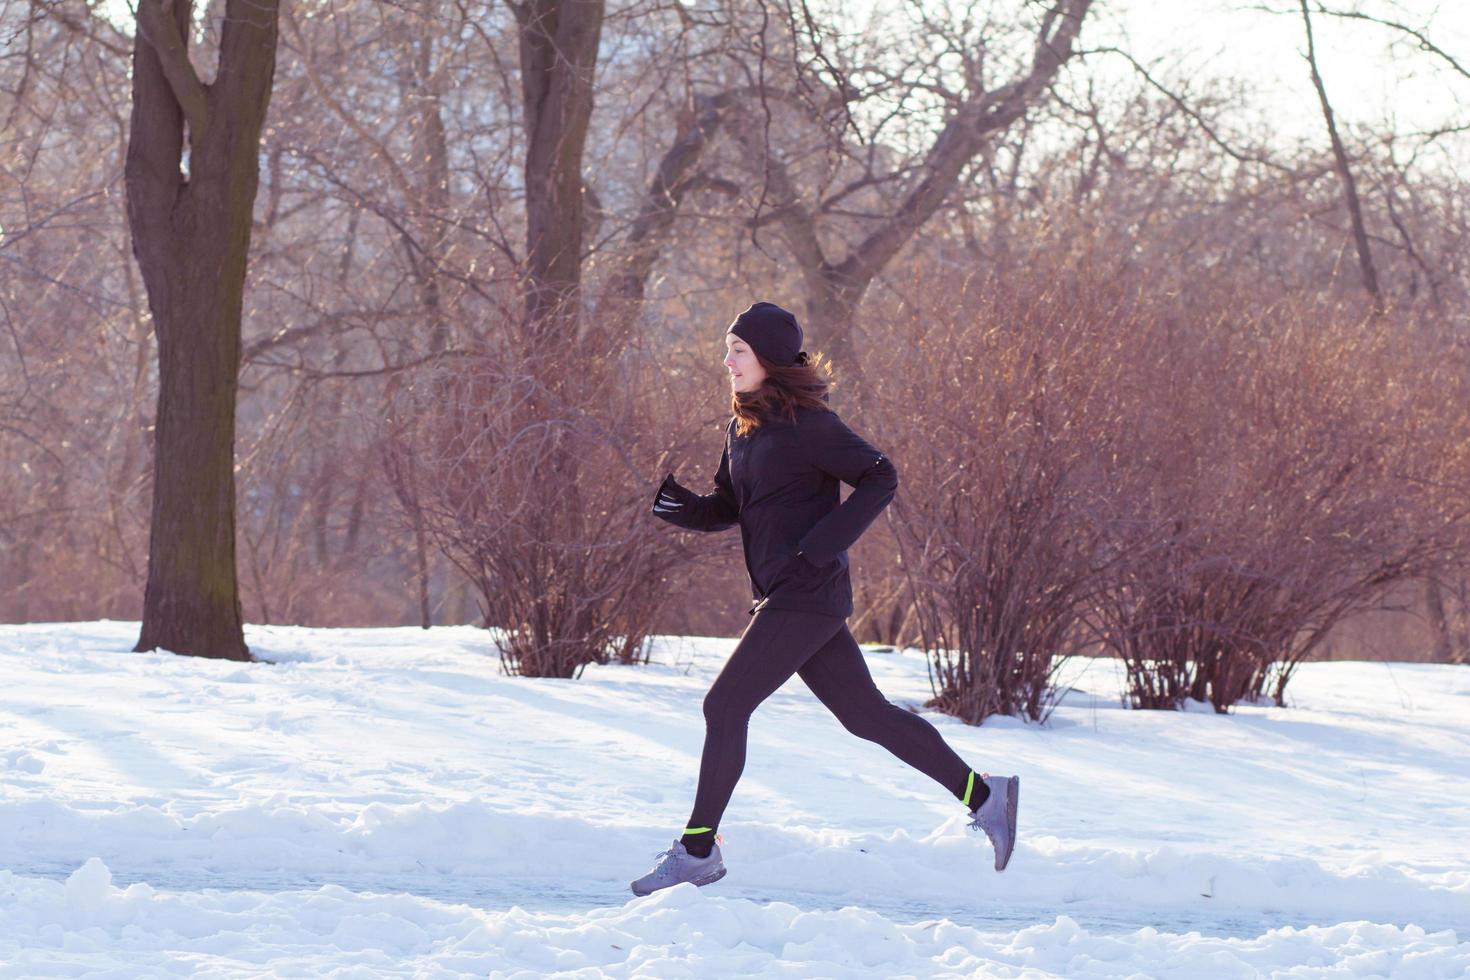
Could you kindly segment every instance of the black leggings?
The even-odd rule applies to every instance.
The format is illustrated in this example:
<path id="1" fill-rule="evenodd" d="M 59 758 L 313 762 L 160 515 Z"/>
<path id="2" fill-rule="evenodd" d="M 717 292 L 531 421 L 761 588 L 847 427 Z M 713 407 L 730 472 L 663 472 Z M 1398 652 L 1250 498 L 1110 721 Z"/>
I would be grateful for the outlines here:
<path id="1" fill-rule="evenodd" d="M 697 792 L 688 828 L 716 828 L 745 765 L 748 720 L 756 708 L 795 672 L 850 733 L 884 746 L 899 759 L 936 780 L 952 795 L 965 785 L 970 769 L 926 719 L 888 702 L 874 684 L 860 649 L 842 617 L 812 612 L 764 608 L 755 613 L 703 702 L 706 730 Z"/>

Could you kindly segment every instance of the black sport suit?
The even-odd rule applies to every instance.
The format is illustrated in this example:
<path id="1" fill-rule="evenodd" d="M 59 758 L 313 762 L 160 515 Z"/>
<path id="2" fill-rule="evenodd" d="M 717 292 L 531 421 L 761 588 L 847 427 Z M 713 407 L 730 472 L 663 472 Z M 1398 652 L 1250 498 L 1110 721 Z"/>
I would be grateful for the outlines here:
<path id="1" fill-rule="evenodd" d="M 797 409 L 794 425 L 784 419 L 766 420 L 748 436 L 735 435 L 735 418 L 726 426 L 725 445 L 710 494 L 698 495 L 679 485 L 670 472 L 659 488 L 653 513 L 681 528 L 717 532 L 739 523 L 754 605 L 751 614 L 763 608 L 805 610 L 847 618 L 853 610 L 847 551 L 894 497 L 899 482 L 894 464 L 828 409 Z M 854 488 L 839 505 L 839 480 Z"/>
<path id="2" fill-rule="evenodd" d="M 747 436 L 736 436 L 732 417 L 711 494 L 697 494 L 679 485 L 670 472 L 656 493 L 653 514 L 683 529 L 714 532 L 739 524 L 755 605 L 739 642 L 703 701 L 706 729 L 698 786 L 685 839 L 700 840 L 692 831 L 713 835 L 744 768 L 749 717 L 761 703 L 796 673 L 849 732 L 878 743 L 958 796 L 971 771 L 928 720 L 890 703 L 875 686 L 860 649 L 845 621 L 853 609 L 847 550 L 894 497 L 898 482 L 894 463 L 849 428 L 829 409 L 798 409 L 794 424 L 783 419 L 767 420 Z M 839 481 L 854 487 L 846 500 L 839 503 Z"/>

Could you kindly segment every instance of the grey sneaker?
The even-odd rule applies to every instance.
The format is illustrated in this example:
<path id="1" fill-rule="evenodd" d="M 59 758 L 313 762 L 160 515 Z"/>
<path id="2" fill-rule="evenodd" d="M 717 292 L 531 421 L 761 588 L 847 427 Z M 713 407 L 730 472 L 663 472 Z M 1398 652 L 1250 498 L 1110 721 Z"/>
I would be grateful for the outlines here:
<path id="1" fill-rule="evenodd" d="M 693 882 L 697 887 L 715 882 L 727 874 L 721 855 L 718 842 L 714 844 L 709 857 L 701 858 L 689 854 L 682 842 L 676 839 L 670 849 L 661 852 L 656 856 L 662 859 L 655 869 L 630 883 L 634 895 L 644 896 L 660 889 L 684 882 Z"/>
<path id="2" fill-rule="evenodd" d="M 984 804 L 973 812 L 968 826 L 972 829 L 982 830 L 990 840 L 995 852 L 994 868 L 998 871 L 1004 871 L 1009 861 L 1015 844 L 1019 785 L 1019 776 L 993 777 L 985 772 L 982 776 L 990 792 Z"/>

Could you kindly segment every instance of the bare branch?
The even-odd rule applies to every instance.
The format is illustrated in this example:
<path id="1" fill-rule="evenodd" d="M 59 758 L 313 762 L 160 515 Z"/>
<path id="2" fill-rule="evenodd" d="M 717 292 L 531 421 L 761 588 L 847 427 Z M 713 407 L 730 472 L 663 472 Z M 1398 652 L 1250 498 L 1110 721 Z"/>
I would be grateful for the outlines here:
<path id="1" fill-rule="evenodd" d="M 1182 96 L 1157 79 L 1149 70 L 1128 52 L 1114 45 L 1088 49 L 1086 53 L 1115 54 L 1125 59 L 1148 84 L 1163 95 L 1199 127 L 1209 140 L 1237 162 L 1258 164 L 1286 173 L 1293 172 L 1291 168 L 1276 162 L 1267 157 L 1240 151 L 1227 142 L 1209 122 Z"/>
<path id="2" fill-rule="evenodd" d="M 1323 15 L 1341 19 L 1357 20 L 1380 25 L 1402 33 L 1414 39 L 1419 50 L 1435 55 L 1447 64 L 1451 69 L 1465 78 L 1470 79 L 1470 70 L 1452 55 L 1436 44 L 1422 31 L 1401 22 L 1368 14 L 1354 10 L 1344 11 L 1331 9 L 1318 2 L 1315 6 L 1317 12 Z"/>
<path id="3" fill-rule="evenodd" d="M 1318 68 L 1312 23 L 1307 0 L 1299 0 L 1307 44 L 1306 58 L 1314 87 L 1317 93 L 1328 132 L 1352 226 L 1364 287 L 1370 296 L 1374 315 L 1383 313 L 1383 302 L 1354 177 L 1335 120 L 1324 82 Z"/>
<path id="4" fill-rule="evenodd" d="M 991 134 L 1005 128 L 1018 119 L 1054 79 L 1062 64 L 1072 56 L 1074 45 L 1092 0 L 1067 0 L 1048 10 L 1042 22 L 1029 73 L 991 92 L 980 95 L 952 117 L 929 150 L 924 162 L 925 177 L 913 188 L 889 220 L 869 235 L 836 270 L 841 280 L 854 283 L 870 281 L 943 203 L 963 170 Z"/>

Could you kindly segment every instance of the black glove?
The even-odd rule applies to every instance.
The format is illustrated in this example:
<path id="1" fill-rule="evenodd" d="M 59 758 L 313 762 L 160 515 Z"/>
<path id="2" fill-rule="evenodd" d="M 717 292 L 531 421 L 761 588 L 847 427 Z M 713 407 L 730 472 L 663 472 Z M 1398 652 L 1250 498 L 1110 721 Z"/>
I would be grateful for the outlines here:
<path id="1" fill-rule="evenodd" d="M 734 526 L 738 521 L 739 511 L 731 491 L 718 485 L 715 493 L 700 495 L 679 484 L 670 472 L 658 488 L 651 510 L 653 516 L 684 529 L 705 532 L 721 531 Z"/>
<path id="2" fill-rule="evenodd" d="M 652 513 L 659 516 L 669 515 L 672 519 L 682 516 L 687 509 L 687 502 L 683 494 L 688 492 L 676 482 L 670 473 L 664 480 L 658 489 L 652 509 Z"/>

